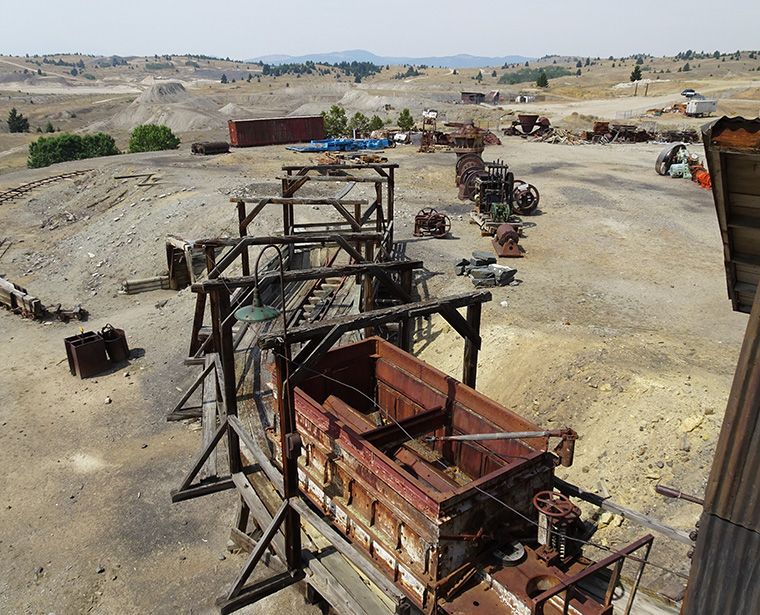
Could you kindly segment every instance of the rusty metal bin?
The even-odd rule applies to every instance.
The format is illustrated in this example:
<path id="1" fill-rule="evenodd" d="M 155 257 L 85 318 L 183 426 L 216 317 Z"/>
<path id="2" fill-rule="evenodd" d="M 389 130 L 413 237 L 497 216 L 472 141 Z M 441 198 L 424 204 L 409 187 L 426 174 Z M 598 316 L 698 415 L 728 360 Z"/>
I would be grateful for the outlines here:
<path id="1" fill-rule="evenodd" d="M 109 363 L 106 354 L 106 347 L 105 342 L 99 333 L 90 331 L 64 339 L 68 361 L 71 374 L 84 378 L 99 374 L 109 369 Z"/>
<path id="2" fill-rule="evenodd" d="M 105 349 L 111 361 L 115 363 L 129 359 L 130 353 L 124 330 L 114 328 L 108 323 L 101 331 L 100 335 L 104 341 L 105 345 Z"/>

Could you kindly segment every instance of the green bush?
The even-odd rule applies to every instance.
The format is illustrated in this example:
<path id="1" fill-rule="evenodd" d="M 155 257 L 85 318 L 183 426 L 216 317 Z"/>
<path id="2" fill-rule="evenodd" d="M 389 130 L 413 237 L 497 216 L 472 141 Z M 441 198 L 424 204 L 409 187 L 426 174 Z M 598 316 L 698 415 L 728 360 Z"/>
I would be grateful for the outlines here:
<path id="1" fill-rule="evenodd" d="M 82 76 L 86 79 L 91 80 L 95 80 L 96 78 L 95 76 L 89 73 L 84 73 Z"/>
<path id="2" fill-rule="evenodd" d="M 129 153 L 179 149 L 180 139 L 174 135 L 168 127 L 163 125 L 147 124 L 136 127 L 130 136 L 129 145 Z"/>
<path id="3" fill-rule="evenodd" d="M 403 131 L 408 131 L 412 129 L 414 125 L 414 120 L 408 108 L 404 108 L 399 115 L 397 122 L 398 127 Z"/>
<path id="4" fill-rule="evenodd" d="M 169 62 L 162 63 L 146 63 L 145 68 L 148 70 L 161 70 L 174 68 L 173 63 Z"/>
<path id="5" fill-rule="evenodd" d="M 110 135 L 103 133 L 82 136 L 66 134 L 53 137 L 42 137 L 29 145 L 29 156 L 27 162 L 28 168 L 39 168 L 49 166 L 56 163 L 118 154 L 121 152 L 116 148 L 114 140 Z"/>

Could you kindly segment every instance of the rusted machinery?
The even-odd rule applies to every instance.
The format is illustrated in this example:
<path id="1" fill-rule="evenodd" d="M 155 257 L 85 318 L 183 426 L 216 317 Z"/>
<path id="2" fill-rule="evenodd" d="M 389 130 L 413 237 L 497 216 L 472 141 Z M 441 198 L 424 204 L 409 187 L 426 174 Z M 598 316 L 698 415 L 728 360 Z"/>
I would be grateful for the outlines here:
<path id="1" fill-rule="evenodd" d="M 706 189 L 712 189 L 712 184 L 710 174 L 701 163 L 698 155 L 688 151 L 686 144 L 681 142 L 666 147 L 659 155 L 655 164 L 655 169 L 658 174 L 691 179 Z"/>
<path id="2" fill-rule="evenodd" d="M 415 217 L 415 221 L 413 233 L 414 237 L 428 236 L 436 238 L 443 238 L 447 236 L 451 228 L 451 221 L 449 217 L 444 214 L 438 212 L 433 208 L 422 208 Z"/>
<path id="3" fill-rule="evenodd" d="M 492 240 L 493 247 L 496 254 L 501 257 L 521 257 L 522 253 L 519 248 L 518 244 L 519 240 L 519 236 L 515 228 L 511 224 L 503 223 L 497 229 L 495 235 Z"/>
<path id="4" fill-rule="evenodd" d="M 507 136 L 534 136 L 544 134 L 551 131 L 551 124 L 549 119 L 545 117 L 541 117 L 531 114 L 519 114 L 517 120 L 513 120 L 510 126 L 503 129 L 503 134 Z"/>
<path id="5" fill-rule="evenodd" d="M 595 565 L 580 555 L 580 546 L 588 535 L 575 506 L 564 496 L 552 490 L 555 466 L 571 464 L 576 435 L 572 430 L 545 431 L 492 400 L 377 337 L 331 350 L 311 368 L 294 392 L 295 422 L 303 447 L 298 462 L 298 487 L 417 608 L 428 615 L 458 615 L 477 611 L 487 613 L 547 615 L 611 615 L 613 593 L 625 556 L 651 545 L 652 536 L 644 537 Z M 553 453 L 549 448 L 549 436 L 562 438 Z M 276 445 L 280 437 L 278 424 L 268 435 Z M 601 582 L 601 594 L 592 595 L 587 588 Z M 604 576 L 604 568 L 613 566 L 613 575 Z"/>
<path id="6" fill-rule="evenodd" d="M 488 163 L 484 162 L 478 153 L 469 152 L 459 156 L 456 163 L 456 183 L 459 188 L 458 199 L 463 200 L 470 200 L 476 203 L 476 209 L 480 214 L 491 215 L 493 203 L 508 204 L 513 212 L 520 215 L 527 215 L 532 213 L 537 209 L 539 202 L 539 192 L 535 187 L 523 181 L 515 179 L 507 164 L 500 160 Z"/>

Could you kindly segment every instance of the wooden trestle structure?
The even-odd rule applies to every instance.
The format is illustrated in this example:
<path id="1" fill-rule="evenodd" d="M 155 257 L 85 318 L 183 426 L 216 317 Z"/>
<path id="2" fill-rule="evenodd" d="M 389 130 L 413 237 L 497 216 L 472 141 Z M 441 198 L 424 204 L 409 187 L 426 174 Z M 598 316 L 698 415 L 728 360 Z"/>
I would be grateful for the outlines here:
<path id="1" fill-rule="evenodd" d="M 202 444 L 200 454 L 172 496 L 174 503 L 231 488 L 238 491 L 238 511 L 232 539 L 251 554 L 220 604 L 221 613 L 229 613 L 303 579 L 307 584 L 307 597 L 317 593 L 343 614 L 409 613 L 410 600 L 318 512 L 298 490 L 297 460 L 301 444 L 292 422 L 293 391 L 331 347 L 348 334 L 372 335 L 389 324 L 397 324 L 397 345 L 410 352 L 415 319 L 438 313 L 465 339 L 462 382 L 475 389 L 482 303 L 491 300 L 491 292 L 484 290 L 443 298 L 415 302 L 412 287 L 413 270 L 422 268 L 422 261 L 394 261 L 393 231 L 394 164 L 283 166 L 282 195 L 255 200 L 235 199 L 239 224 L 239 237 L 196 240 L 192 246 L 205 248 L 208 278 L 191 286 L 197 297 L 187 364 L 203 366 L 198 376 L 168 415 L 168 420 L 202 418 Z M 240 381 L 251 380 L 246 353 L 236 349 L 245 341 L 244 347 L 274 350 L 283 463 L 274 460 L 262 434 L 246 428 L 239 416 Z M 251 271 L 250 250 L 271 245 L 282 246 L 287 266 L 281 273 L 270 270 L 259 276 L 259 290 L 266 296 L 282 280 L 285 290 L 284 320 L 288 329 L 276 333 L 235 321 L 235 310 L 250 303 L 255 281 Z M 361 291 L 358 313 L 327 309 L 306 315 L 305 304 L 316 304 L 336 295 L 340 279 L 354 280 Z M 258 237 L 249 234 L 250 225 L 266 207 L 281 207 L 283 235 Z M 296 220 L 297 209 L 316 205 L 332 206 L 339 219 L 305 223 Z M 343 182 L 334 198 L 295 197 L 300 188 L 311 182 L 326 185 Z M 328 266 L 294 267 L 303 251 L 320 248 L 332 250 Z M 358 184 L 374 185 L 374 199 L 347 200 L 348 193 Z M 261 582 L 249 583 L 249 577 L 262 558 L 275 575 Z M 389 307 L 376 308 L 374 298 L 380 290 L 393 300 Z M 197 389 L 202 389 L 202 408 L 185 408 Z M 223 439 L 226 444 L 226 468 L 217 460 L 217 447 Z M 262 532 L 256 540 L 250 536 L 254 531 Z M 466 307 L 466 318 L 457 312 Z"/>

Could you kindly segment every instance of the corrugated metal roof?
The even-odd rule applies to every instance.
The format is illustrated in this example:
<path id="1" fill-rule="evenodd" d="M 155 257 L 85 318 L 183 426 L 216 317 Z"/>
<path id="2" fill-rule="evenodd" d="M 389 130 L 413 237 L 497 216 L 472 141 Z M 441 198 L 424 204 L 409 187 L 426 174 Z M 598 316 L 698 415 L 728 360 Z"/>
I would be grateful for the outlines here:
<path id="1" fill-rule="evenodd" d="M 760 119 L 729 118 L 724 117 L 702 128 L 707 164 L 712 180 L 712 187 L 723 244 L 729 296 L 736 311 L 750 312 L 760 277 Z"/>
<path id="2" fill-rule="evenodd" d="M 760 613 L 760 586 L 757 569 L 760 564 L 760 534 L 723 520 L 713 515 L 703 514 L 701 519 L 698 540 L 682 615 L 715 615 L 738 614 L 747 615 Z"/>

